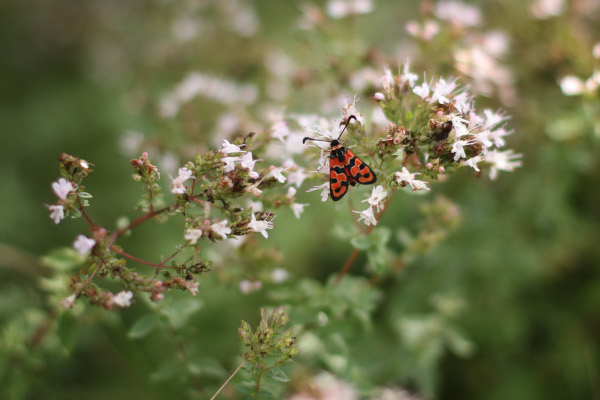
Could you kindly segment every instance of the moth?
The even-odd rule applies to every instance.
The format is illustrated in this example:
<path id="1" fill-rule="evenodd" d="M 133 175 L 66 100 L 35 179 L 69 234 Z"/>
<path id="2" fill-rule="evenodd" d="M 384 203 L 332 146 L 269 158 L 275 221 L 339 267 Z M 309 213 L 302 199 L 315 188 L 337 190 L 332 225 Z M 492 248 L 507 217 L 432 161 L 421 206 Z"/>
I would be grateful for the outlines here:
<path id="1" fill-rule="evenodd" d="M 333 201 L 338 201 L 346 194 L 350 186 L 355 186 L 356 183 L 363 184 L 372 184 L 376 182 L 376 176 L 373 170 L 350 150 L 344 147 L 343 143 L 339 140 L 352 119 L 358 120 L 354 115 L 350 115 L 343 129 L 337 139 L 330 140 L 330 195 Z M 316 141 L 329 141 L 327 140 L 317 139 L 306 137 L 303 140 L 303 145 L 307 140 Z"/>

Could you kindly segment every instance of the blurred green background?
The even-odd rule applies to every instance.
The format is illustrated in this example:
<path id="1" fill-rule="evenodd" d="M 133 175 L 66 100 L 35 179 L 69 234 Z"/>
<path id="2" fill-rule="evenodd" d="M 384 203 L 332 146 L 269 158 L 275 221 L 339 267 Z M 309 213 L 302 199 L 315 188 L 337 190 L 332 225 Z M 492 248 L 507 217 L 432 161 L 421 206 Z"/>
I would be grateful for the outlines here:
<path id="1" fill-rule="evenodd" d="M 267 128 L 262 107 L 276 103 L 289 113 L 321 113 L 313 99 L 334 94 L 345 74 L 360 66 L 364 58 L 394 60 L 412 56 L 417 75 L 455 75 L 448 43 L 420 45 L 404 31 L 406 22 L 417 18 L 435 3 L 376 1 L 373 12 L 341 20 L 327 19 L 319 33 L 297 29 L 302 3 L 275 1 L 92 1 L 8 0 L 0 3 L 0 199 L 0 321 L 2 328 L 0 380 L 3 399 L 208 398 L 238 364 L 240 346 L 235 332 L 242 318 L 256 324 L 259 305 L 274 304 L 276 296 L 267 289 L 243 296 L 235 284 L 207 274 L 197 299 L 173 294 L 186 325 L 156 330 L 140 339 L 131 338 L 131 325 L 154 309 L 144 301 L 118 313 L 91 308 L 62 320 L 60 325 L 69 327 L 70 342 L 49 334 L 38 344 L 35 339 L 41 331 L 57 329 L 44 278 L 55 276 L 38 259 L 56 247 L 67 246 L 88 227 L 80 220 L 53 224 L 44 205 L 55 201 L 49 184 L 58 178 L 57 157 L 63 151 L 93 162 L 95 171 L 86 181 L 87 190 L 94 194 L 90 215 L 110 228 L 121 215 L 134 216 L 133 208 L 142 190 L 130 181 L 129 155 L 122 144 L 127 131 L 140 131 L 156 152 L 174 155 L 180 165 L 191 157 L 185 146 L 198 149 L 214 147 L 215 117 L 229 106 L 200 99 L 169 120 L 159 116 L 160 97 L 180 82 L 188 72 L 197 70 L 234 81 L 257 84 L 259 98 L 240 113 L 247 116 L 231 135 Z M 509 146 L 523 154 L 523 167 L 494 181 L 463 172 L 434 185 L 430 198 L 441 194 L 461 207 L 461 225 L 430 251 L 410 259 L 400 275 L 378 285 L 381 298 L 372 314 L 373 329 L 346 336 L 346 357 L 361 368 L 360 379 L 351 373 L 338 375 L 360 387 L 362 378 L 375 385 L 403 386 L 426 397 L 445 399 L 600 399 L 600 186 L 598 90 L 587 96 L 564 97 L 557 82 L 564 75 L 590 76 L 599 63 L 591 55 L 592 46 L 599 41 L 600 9 L 594 2 L 572 2 L 561 15 L 542 20 L 531 17 L 526 1 L 480 1 L 486 29 L 503 31 L 511 40 L 505 63 L 513 72 L 515 95 L 512 104 L 502 104 L 494 94 L 477 100 L 481 107 L 502 107 L 511 116 Z M 280 212 L 266 248 L 276 248 L 292 278 L 280 289 L 294 294 L 302 277 L 311 277 L 320 283 L 339 270 L 352 246 L 335 235 L 335 226 L 349 220 L 349 211 L 299 190 L 298 201 L 311 204 L 299 221 L 287 209 Z M 156 260 L 181 240 L 182 221 L 170 221 L 167 225 L 149 224 L 121 243 L 134 253 Z M 468 342 L 468 352 L 427 326 L 440 311 L 435 299 L 454 299 L 463 306 L 452 322 Z M 265 89 L 273 52 L 284 52 L 298 65 L 285 96 L 277 101 Z M 393 229 L 418 225 L 421 197 L 397 196 L 381 224 Z M 399 317 L 421 322 L 423 349 L 402 345 L 397 326 Z M 302 358 L 292 370 L 292 378 L 329 366 Z M 180 360 L 185 357 L 198 362 L 191 374 Z M 359 257 L 352 274 L 363 275 L 364 256 Z"/>

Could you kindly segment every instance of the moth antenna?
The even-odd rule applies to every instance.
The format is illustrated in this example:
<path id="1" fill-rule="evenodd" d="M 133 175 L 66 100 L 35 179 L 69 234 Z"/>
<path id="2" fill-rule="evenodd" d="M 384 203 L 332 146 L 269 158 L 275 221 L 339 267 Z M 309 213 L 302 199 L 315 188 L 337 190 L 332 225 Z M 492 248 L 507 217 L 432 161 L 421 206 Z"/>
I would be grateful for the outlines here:
<path id="1" fill-rule="evenodd" d="M 353 116 L 355 115 L 350 115 L 347 120 L 345 125 L 342 131 L 338 137 L 337 140 L 339 140 L 342 135 L 345 131 L 351 120 L 354 119 L 358 121 L 357 117 Z"/>
<path id="2" fill-rule="evenodd" d="M 329 140 L 316 139 L 308 137 L 305 137 L 302 142 L 304 145 L 307 140 L 316 141 L 330 142 L 329 141 Z"/>

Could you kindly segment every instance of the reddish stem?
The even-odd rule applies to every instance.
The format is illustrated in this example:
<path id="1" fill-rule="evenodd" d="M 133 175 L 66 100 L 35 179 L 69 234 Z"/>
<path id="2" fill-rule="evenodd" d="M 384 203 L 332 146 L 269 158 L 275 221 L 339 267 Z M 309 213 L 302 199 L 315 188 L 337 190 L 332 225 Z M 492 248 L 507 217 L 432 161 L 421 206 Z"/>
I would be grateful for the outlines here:
<path id="1" fill-rule="evenodd" d="M 339 272 L 334 283 L 338 284 L 341 280 L 350 269 L 360 253 L 360 250 L 354 249 L 347 259 L 342 268 Z M 384 202 L 383 209 L 377 214 L 376 218 L 377 222 L 379 222 L 383 213 L 384 213 L 388 206 L 392 198 L 391 196 Z M 367 235 L 374 229 L 376 225 L 370 225 L 365 229 L 364 234 Z"/>
<path id="2" fill-rule="evenodd" d="M 113 251 L 125 257 L 140 263 L 151 266 L 159 268 L 170 268 L 172 267 L 162 265 L 163 263 L 167 261 L 174 256 L 175 255 L 173 255 L 166 260 L 159 264 L 149 262 L 131 255 L 119 249 L 116 246 L 112 245 L 110 247 L 112 251 Z"/>
<path id="3" fill-rule="evenodd" d="M 95 275 L 99 269 L 103 264 L 104 260 L 101 260 L 98 264 L 97 266 L 91 275 L 88 280 L 88 282 L 91 282 Z"/>
<path id="4" fill-rule="evenodd" d="M 77 200 L 79 205 L 79 208 L 80 210 L 92 229 L 96 226 L 95 225 L 91 220 L 85 211 L 83 205 L 79 196 L 77 196 Z"/>
<path id="5" fill-rule="evenodd" d="M 131 222 L 125 227 L 114 232 L 113 234 L 113 238 L 111 241 L 111 245 L 119 237 L 129 230 L 134 228 L 148 220 L 170 209 L 174 205 L 171 205 L 155 211 L 150 211 L 147 213 L 138 217 Z"/>

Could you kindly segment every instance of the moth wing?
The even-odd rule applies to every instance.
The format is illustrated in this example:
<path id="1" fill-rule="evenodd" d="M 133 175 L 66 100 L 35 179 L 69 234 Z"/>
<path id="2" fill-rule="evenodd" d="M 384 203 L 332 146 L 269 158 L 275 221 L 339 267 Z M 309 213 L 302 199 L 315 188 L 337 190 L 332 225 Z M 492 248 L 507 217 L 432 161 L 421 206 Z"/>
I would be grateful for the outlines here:
<path id="1" fill-rule="evenodd" d="M 333 201 L 337 201 L 343 197 L 347 193 L 349 186 L 351 177 L 347 175 L 345 166 L 343 162 L 336 158 L 330 158 L 330 195 Z"/>
<path id="2" fill-rule="evenodd" d="M 346 150 L 345 159 L 345 164 L 346 172 L 351 179 L 361 184 L 372 184 L 376 182 L 376 176 L 373 170 L 350 150 Z"/>

